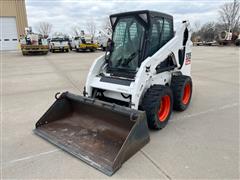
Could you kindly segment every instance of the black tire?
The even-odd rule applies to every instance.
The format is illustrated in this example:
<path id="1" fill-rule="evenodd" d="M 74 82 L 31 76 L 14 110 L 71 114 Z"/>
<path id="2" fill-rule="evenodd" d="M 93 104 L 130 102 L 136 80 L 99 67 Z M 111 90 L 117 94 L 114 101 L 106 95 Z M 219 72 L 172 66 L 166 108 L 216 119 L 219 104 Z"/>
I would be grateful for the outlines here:
<path id="1" fill-rule="evenodd" d="M 95 52 L 95 49 L 90 49 L 91 52 Z"/>
<path id="2" fill-rule="evenodd" d="M 56 50 L 52 49 L 52 53 L 55 53 L 55 51 Z"/>
<path id="3" fill-rule="evenodd" d="M 237 46 L 240 46 L 240 39 L 237 39 L 235 42 L 236 47 Z"/>
<path id="4" fill-rule="evenodd" d="M 178 111 L 182 111 L 186 110 L 189 104 L 190 104 L 192 93 L 192 82 L 191 77 L 182 75 L 178 75 L 180 76 L 173 76 L 171 82 L 171 86 L 173 93 L 173 98 L 174 102 L 173 105 L 173 109 Z"/>
<path id="5" fill-rule="evenodd" d="M 66 49 L 66 52 L 69 52 L 69 49 Z"/>
<path id="6" fill-rule="evenodd" d="M 143 98 L 142 103 L 142 108 L 146 113 L 147 117 L 148 127 L 151 129 L 159 130 L 165 127 L 167 124 L 172 112 L 173 102 L 173 97 L 171 88 L 167 86 L 159 85 L 153 85 L 148 89 Z M 159 119 L 161 118 L 162 110 L 164 104 L 166 105 L 164 110 L 163 111 L 165 112 L 164 117 L 165 118 Z M 164 99 L 166 98 L 167 100 L 167 106 Z M 165 109 L 167 110 L 166 112 Z"/>

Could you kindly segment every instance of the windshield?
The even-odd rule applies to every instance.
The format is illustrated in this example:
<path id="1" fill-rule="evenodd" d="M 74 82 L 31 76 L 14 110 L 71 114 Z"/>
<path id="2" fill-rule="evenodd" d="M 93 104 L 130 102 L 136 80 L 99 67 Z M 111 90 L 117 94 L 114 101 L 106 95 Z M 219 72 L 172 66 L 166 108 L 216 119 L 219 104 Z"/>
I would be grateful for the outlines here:
<path id="1" fill-rule="evenodd" d="M 64 41 L 68 41 L 68 39 L 64 38 L 54 38 L 50 41 L 53 42 Z"/>
<path id="2" fill-rule="evenodd" d="M 117 22 L 113 35 L 113 39 L 114 47 L 112 52 L 111 53 L 109 61 L 109 67 L 115 69 L 119 69 L 130 70 L 135 71 L 138 66 L 139 59 L 142 45 L 143 41 L 144 32 L 145 30 L 143 26 L 133 17 L 129 18 L 122 18 Z"/>

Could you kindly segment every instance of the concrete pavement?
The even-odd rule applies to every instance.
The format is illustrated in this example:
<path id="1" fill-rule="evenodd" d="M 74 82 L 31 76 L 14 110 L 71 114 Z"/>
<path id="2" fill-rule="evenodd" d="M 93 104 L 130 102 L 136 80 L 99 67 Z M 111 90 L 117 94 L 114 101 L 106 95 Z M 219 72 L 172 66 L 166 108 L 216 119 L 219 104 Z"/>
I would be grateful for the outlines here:
<path id="1" fill-rule="evenodd" d="M 174 112 L 167 127 L 160 131 L 150 131 L 151 142 L 125 163 L 120 170 L 115 173 L 112 178 L 145 179 L 166 179 L 207 178 L 228 179 L 232 178 L 239 179 L 239 53 L 239 48 L 231 47 L 194 47 L 192 55 L 193 97 L 189 108 L 184 112 Z M 59 91 L 69 91 L 74 93 L 81 94 L 89 68 L 94 59 L 103 53 L 99 52 L 91 53 L 56 53 L 45 56 L 22 56 L 20 52 L 2 52 L 2 80 L 3 84 L 2 101 L 2 150 L 3 156 L 1 160 L 2 166 L 3 179 L 14 178 L 20 179 L 33 178 L 78 178 L 110 178 L 105 175 L 33 134 L 32 130 L 36 122 L 54 101 L 54 94 Z"/>

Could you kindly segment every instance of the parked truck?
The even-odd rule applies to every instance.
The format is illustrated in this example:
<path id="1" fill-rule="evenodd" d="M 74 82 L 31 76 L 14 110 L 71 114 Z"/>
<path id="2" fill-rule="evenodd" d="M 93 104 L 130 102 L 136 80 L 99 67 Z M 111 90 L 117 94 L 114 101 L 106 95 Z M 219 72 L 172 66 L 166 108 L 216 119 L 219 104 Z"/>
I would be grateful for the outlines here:
<path id="1" fill-rule="evenodd" d="M 218 41 L 220 45 L 232 45 L 236 44 L 234 45 L 239 46 L 240 42 L 240 38 L 239 35 L 240 33 L 235 31 L 236 32 L 232 32 L 231 30 L 227 31 L 222 31 L 219 35 L 219 39 Z"/>
<path id="2" fill-rule="evenodd" d="M 23 55 L 35 54 L 38 53 L 38 54 L 42 54 L 46 55 L 48 52 L 48 42 L 47 37 L 44 36 L 40 34 L 33 33 L 31 27 L 27 28 L 25 28 L 25 34 L 20 36 L 20 40 L 21 50 Z"/>
<path id="3" fill-rule="evenodd" d="M 54 52 L 53 53 L 56 51 L 65 52 L 69 52 L 69 38 L 62 36 L 58 36 L 60 37 L 54 37 L 50 40 L 49 47 L 50 52 Z"/>
<path id="4" fill-rule="evenodd" d="M 82 31 L 80 36 L 77 36 L 73 38 L 71 43 L 70 44 L 70 48 L 71 50 L 75 49 L 77 52 L 82 51 L 91 50 L 89 51 L 94 52 L 98 47 L 97 43 L 95 43 L 92 35 L 85 34 L 84 31 Z"/>
<path id="5" fill-rule="evenodd" d="M 110 38 L 111 40 L 111 33 L 103 31 L 104 30 L 100 30 L 97 37 L 97 41 L 98 47 L 102 49 L 104 51 L 106 50 L 108 41 L 109 41 Z"/>

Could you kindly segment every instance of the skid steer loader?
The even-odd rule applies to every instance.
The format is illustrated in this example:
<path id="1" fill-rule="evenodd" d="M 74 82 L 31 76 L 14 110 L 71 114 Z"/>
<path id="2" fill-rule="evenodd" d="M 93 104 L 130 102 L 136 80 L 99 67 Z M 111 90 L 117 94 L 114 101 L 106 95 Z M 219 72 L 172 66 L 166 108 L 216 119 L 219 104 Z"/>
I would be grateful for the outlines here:
<path id="1" fill-rule="evenodd" d="M 36 124 L 35 133 L 92 166 L 108 175 L 112 175 L 115 171 L 119 169 L 123 163 L 150 141 L 148 128 L 158 130 L 165 127 L 171 115 L 172 109 L 182 111 L 186 109 L 190 102 L 192 91 L 192 83 L 190 75 L 191 63 L 191 55 L 190 26 L 187 21 L 183 21 L 180 27 L 175 33 L 173 29 L 173 17 L 169 15 L 153 11 L 143 10 L 110 15 L 111 24 L 113 29 L 112 39 L 107 49 L 106 54 L 96 59 L 90 69 L 82 96 L 72 94 L 68 92 L 57 93 L 55 102 Z"/>

